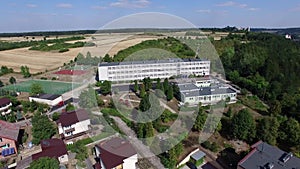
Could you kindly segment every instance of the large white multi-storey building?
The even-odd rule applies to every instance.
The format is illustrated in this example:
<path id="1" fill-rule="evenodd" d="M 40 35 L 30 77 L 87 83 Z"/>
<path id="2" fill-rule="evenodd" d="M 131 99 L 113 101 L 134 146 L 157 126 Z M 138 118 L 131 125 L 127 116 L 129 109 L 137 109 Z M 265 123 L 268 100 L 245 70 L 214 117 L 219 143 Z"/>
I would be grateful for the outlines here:
<path id="1" fill-rule="evenodd" d="M 127 61 L 123 62 L 117 62 L 105 63 L 103 62 L 99 64 L 98 73 L 99 71 L 99 81 L 103 81 L 106 80 L 115 82 L 122 81 L 141 80 L 147 77 L 149 77 L 153 79 L 158 78 L 168 78 L 174 76 L 187 76 L 191 75 L 202 76 L 210 76 L 210 60 L 194 59 L 187 59 L 171 58 L 173 59 L 161 60 L 134 61 L 130 62 Z"/>

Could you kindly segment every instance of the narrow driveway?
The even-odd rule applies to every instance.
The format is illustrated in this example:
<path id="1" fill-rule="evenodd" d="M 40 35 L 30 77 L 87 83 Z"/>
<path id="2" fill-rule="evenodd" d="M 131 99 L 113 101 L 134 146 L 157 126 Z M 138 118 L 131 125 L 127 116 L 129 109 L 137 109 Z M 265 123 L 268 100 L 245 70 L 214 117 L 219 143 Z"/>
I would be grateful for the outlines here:
<path id="1" fill-rule="evenodd" d="M 148 146 L 144 145 L 137 137 L 134 131 L 130 128 L 118 117 L 110 117 L 113 118 L 120 129 L 131 139 L 127 140 L 131 142 L 131 143 L 135 148 L 140 156 L 146 158 L 151 162 L 154 167 L 158 169 L 161 169 L 165 168 L 161 163 L 159 158 L 154 154 L 151 151 Z"/>

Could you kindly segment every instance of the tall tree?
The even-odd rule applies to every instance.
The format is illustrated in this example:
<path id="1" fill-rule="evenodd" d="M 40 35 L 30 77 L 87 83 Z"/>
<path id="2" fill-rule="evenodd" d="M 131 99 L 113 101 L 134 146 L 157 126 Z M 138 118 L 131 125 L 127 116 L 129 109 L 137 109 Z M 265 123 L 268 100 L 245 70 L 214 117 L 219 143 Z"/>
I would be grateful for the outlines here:
<path id="1" fill-rule="evenodd" d="M 43 115 L 39 114 L 41 113 L 37 113 L 33 116 L 32 121 L 32 134 L 33 138 L 32 142 L 37 145 L 38 144 L 39 144 L 41 140 L 48 139 L 52 137 L 56 132 L 56 128 L 53 123 L 49 120 L 47 116 Z"/>
<path id="2" fill-rule="evenodd" d="M 146 94 L 145 88 L 144 84 L 141 84 L 140 87 L 140 93 L 139 95 L 142 99 Z"/>
<path id="3" fill-rule="evenodd" d="M 156 89 L 162 90 L 162 88 L 161 79 L 159 78 L 157 78 L 156 85 Z"/>
<path id="4" fill-rule="evenodd" d="M 15 84 L 16 83 L 16 79 L 14 77 L 10 77 L 9 81 L 11 84 Z"/>
<path id="5" fill-rule="evenodd" d="M 167 99 L 168 101 L 172 100 L 172 99 L 174 96 L 173 91 L 173 87 L 171 86 L 169 86 L 167 92 Z"/>
<path id="6" fill-rule="evenodd" d="M 233 138 L 238 139 L 239 139 L 251 142 L 254 137 L 255 139 L 255 129 L 256 127 L 255 122 L 253 117 L 247 109 L 243 109 L 233 116 L 231 124 L 232 134 Z"/>
<path id="7" fill-rule="evenodd" d="M 139 88 L 137 80 L 134 80 L 134 90 L 133 88 L 134 92 L 137 92 Z"/>
<path id="8" fill-rule="evenodd" d="M 165 78 L 163 83 L 163 87 L 165 94 L 167 94 L 167 90 L 169 87 L 169 83 L 168 78 Z"/>
<path id="9" fill-rule="evenodd" d="M 82 108 L 86 108 L 89 109 L 94 108 L 98 106 L 97 99 L 97 94 L 95 90 L 91 87 L 88 88 L 88 89 L 81 92 L 79 98 L 80 102 L 79 100 L 79 104 Z"/>
<path id="10" fill-rule="evenodd" d="M 28 67 L 26 66 L 21 66 L 21 73 L 25 79 L 26 78 L 27 78 L 31 76 L 31 74 Z"/>
<path id="11" fill-rule="evenodd" d="M 142 96 L 142 100 L 140 102 L 139 106 L 139 110 L 141 110 L 143 112 L 148 111 L 151 106 L 149 99 L 149 95 L 147 93 L 143 98 Z"/>
<path id="12" fill-rule="evenodd" d="M 203 129 L 205 122 L 207 118 L 207 113 L 206 113 L 201 105 L 202 104 L 200 104 L 197 117 L 196 118 L 195 122 L 192 129 L 196 131 L 201 131 Z"/>
<path id="13" fill-rule="evenodd" d="M 104 81 L 101 85 L 100 90 L 103 95 L 106 95 L 111 93 L 111 88 L 112 90 L 111 86 L 111 82 L 109 81 Z"/>
<path id="14" fill-rule="evenodd" d="M 41 85 L 37 83 L 33 83 L 30 88 L 30 93 L 33 95 L 40 94 L 44 93 L 44 92 Z"/>
<path id="15" fill-rule="evenodd" d="M 59 167 L 59 163 L 57 159 L 55 158 L 46 157 L 42 157 L 37 160 L 33 161 L 30 165 L 29 169 L 58 169 Z"/>
<path id="16" fill-rule="evenodd" d="M 282 123 L 281 122 L 280 129 L 279 138 L 281 142 L 287 143 L 287 144 L 292 146 L 299 145 L 300 145 L 300 125 L 298 121 L 293 118 L 290 118 Z"/>
<path id="17" fill-rule="evenodd" d="M 276 140 L 278 136 L 278 129 L 280 125 L 276 117 L 265 117 L 260 120 L 259 121 L 257 127 L 257 138 L 260 140 L 262 140 L 269 143 L 269 144 L 274 145 L 276 144 Z"/>

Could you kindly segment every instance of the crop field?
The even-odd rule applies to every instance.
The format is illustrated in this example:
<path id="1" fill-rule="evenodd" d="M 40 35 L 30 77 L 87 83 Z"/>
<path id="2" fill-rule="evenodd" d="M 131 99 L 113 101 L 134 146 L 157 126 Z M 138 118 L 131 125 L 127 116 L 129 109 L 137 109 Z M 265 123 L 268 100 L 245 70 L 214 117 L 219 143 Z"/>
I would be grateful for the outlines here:
<path id="1" fill-rule="evenodd" d="M 1 51 L 0 52 L 0 65 L 4 65 L 10 68 L 13 68 L 15 72 L 20 72 L 20 68 L 23 64 L 29 67 L 31 73 L 45 72 L 47 70 L 54 70 L 60 67 L 65 63 L 67 63 L 72 60 L 76 57 L 78 53 L 87 54 L 85 53 L 90 52 L 94 56 L 103 56 L 108 53 L 112 56 L 121 50 L 139 43 L 146 40 L 161 38 L 157 36 L 139 35 L 135 33 L 127 34 L 119 33 L 115 33 L 111 34 L 103 33 L 104 34 L 85 35 L 86 41 L 95 43 L 97 46 L 87 47 L 72 48 L 68 51 L 63 53 L 59 53 L 58 51 L 39 51 L 29 50 L 30 47 Z M 0 40 L 7 41 L 21 41 L 25 39 L 19 38 L 2 38 Z M 37 40 L 41 38 L 36 37 Z"/>
<path id="2" fill-rule="evenodd" d="M 44 92 L 50 94 L 58 94 L 60 95 L 71 90 L 80 86 L 80 84 L 76 83 L 60 82 L 56 81 L 42 80 L 27 80 L 29 81 L 22 82 L 14 85 L 10 85 L 3 87 L 3 89 L 15 91 L 20 92 L 30 92 L 31 85 L 35 83 L 39 84 L 41 85 Z"/>

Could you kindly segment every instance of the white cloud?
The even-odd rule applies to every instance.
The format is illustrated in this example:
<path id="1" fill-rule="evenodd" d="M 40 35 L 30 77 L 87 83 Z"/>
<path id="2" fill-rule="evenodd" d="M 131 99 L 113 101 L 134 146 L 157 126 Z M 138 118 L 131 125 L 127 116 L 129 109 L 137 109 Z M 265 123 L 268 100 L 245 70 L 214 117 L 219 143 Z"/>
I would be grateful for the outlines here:
<path id="1" fill-rule="evenodd" d="M 56 7 L 63 8 L 71 8 L 74 6 L 72 4 L 66 3 L 61 3 L 56 5 L 58 6 Z"/>
<path id="2" fill-rule="evenodd" d="M 26 6 L 30 8 L 36 8 L 38 6 L 35 4 L 27 4 Z"/>
<path id="3" fill-rule="evenodd" d="M 201 10 L 197 10 L 196 12 L 203 13 L 209 13 L 213 12 L 209 9 L 199 9 Z"/>
<path id="4" fill-rule="evenodd" d="M 113 7 L 126 8 L 142 8 L 149 7 L 147 6 L 151 3 L 150 2 L 149 0 L 119 0 L 115 2 L 113 2 L 109 5 Z"/>
<path id="5" fill-rule="evenodd" d="M 232 1 L 227 1 L 227 2 L 216 4 L 216 6 L 223 7 L 234 7 L 245 8 L 249 5 L 245 4 L 243 4 Z"/>

